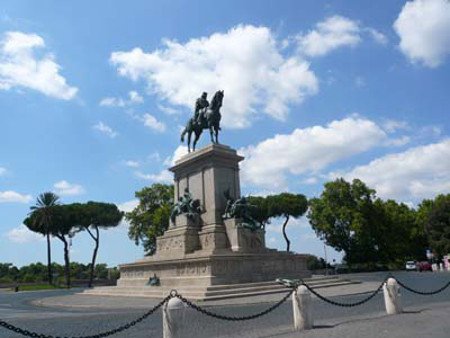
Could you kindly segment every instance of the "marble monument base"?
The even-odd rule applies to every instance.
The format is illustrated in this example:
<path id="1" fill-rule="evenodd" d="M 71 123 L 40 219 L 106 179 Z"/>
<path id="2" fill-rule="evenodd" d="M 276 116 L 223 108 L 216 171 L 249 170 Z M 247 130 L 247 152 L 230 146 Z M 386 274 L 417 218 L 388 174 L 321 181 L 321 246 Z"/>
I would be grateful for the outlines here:
<path id="1" fill-rule="evenodd" d="M 204 255 L 195 253 L 186 255 L 182 258 L 174 259 L 159 257 L 150 257 L 133 263 L 120 265 L 121 276 L 117 285 L 121 287 L 139 287 L 146 286 L 150 278 L 155 275 L 159 278 L 161 287 L 173 287 L 181 292 L 184 287 L 200 286 L 205 287 L 217 285 L 226 285 L 273 281 L 277 278 L 304 278 L 312 276 L 306 265 L 307 255 L 286 253 L 273 250 L 266 250 L 265 252 L 251 253 L 228 252 Z"/>
<path id="2" fill-rule="evenodd" d="M 184 193 L 189 193 L 192 199 L 198 201 L 201 212 L 195 215 L 181 214 L 176 216 L 165 233 L 156 239 L 156 254 L 133 263 L 119 265 L 121 276 L 116 287 L 106 289 L 96 288 L 84 292 L 90 294 L 127 295 L 134 296 L 165 296 L 172 288 L 187 296 L 197 299 L 208 299 L 214 292 L 215 298 L 220 291 L 224 295 L 249 294 L 249 289 L 253 292 L 272 292 L 274 287 L 284 292 L 284 288 L 275 283 L 275 278 L 305 278 L 311 275 L 306 266 L 308 255 L 279 252 L 265 247 L 264 230 L 259 229 L 254 231 L 244 227 L 244 223 L 240 218 L 222 219 L 229 201 L 226 196 L 235 201 L 240 198 L 239 162 L 244 159 L 232 148 L 222 145 L 212 144 L 180 158 L 170 170 L 174 173 L 174 201 L 181 201 Z M 155 276 L 159 278 L 160 286 L 150 286 L 149 279 Z"/>

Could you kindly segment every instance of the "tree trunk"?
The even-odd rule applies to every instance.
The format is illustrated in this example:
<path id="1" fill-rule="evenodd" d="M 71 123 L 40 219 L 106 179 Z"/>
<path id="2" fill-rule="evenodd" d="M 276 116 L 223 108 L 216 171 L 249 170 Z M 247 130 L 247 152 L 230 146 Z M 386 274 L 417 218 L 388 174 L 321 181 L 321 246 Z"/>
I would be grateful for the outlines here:
<path id="1" fill-rule="evenodd" d="M 89 233 L 94 240 L 95 242 L 95 246 L 93 252 L 91 264 L 90 268 L 90 272 L 89 287 L 92 287 L 93 282 L 95 265 L 96 261 L 97 254 L 99 246 L 99 230 L 97 226 L 95 226 L 96 234 L 96 236 L 92 235 L 90 231 L 88 230 Z"/>
<path id="2" fill-rule="evenodd" d="M 58 237 L 64 244 L 64 255 L 65 267 L 65 271 L 66 287 L 69 288 L 71 287 L 70 268 L 69 250 L 69 246 L 65 236 L 58 236 Z"/>
<path id="3" fill-rule="evenodd" d="M 47 240 L 47 263 L 48 277 L 48 281 L 51 286 L 53 283 L 53 279 L 51 261 L 51 251 L 50 234 L 48 233 L 46 234 Z"/>
<path id="4" fill-rule="evenodd" d="M 286 218 L 283 224 L 282 229 L 283 235 L 286 242 L 287 247 L 286 252 L 289 252 L 290 248 L 290 242 L 287 236 L 286 231 L 286 227 L 290 217 L 289 215 L 285 215 L 286 217 Z"/>

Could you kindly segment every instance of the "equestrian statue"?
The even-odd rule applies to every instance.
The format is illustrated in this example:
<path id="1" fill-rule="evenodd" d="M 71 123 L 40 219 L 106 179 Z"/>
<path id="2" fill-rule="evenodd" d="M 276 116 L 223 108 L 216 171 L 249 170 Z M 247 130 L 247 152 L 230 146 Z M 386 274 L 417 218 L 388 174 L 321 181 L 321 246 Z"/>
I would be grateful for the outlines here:
<path id="1" fill-rule="evenodd" d="M 200 98 L 197 99 L 195 104 L 194 117 L 190 118 L 181 135 L 181 142 L 184 142 L 185 135 L 187 134 L 188 151 L 191 152 L 191 137 L 192 133 L 196 134 L 193 143 L 193 150 L 194 152 L 197 143 L 204 129 L 209 129 L 212 143 L 218 144 L 218 134 L 221 129 L 220 126 L 220 122 L 221 118 L 220 109 L 222 105 L 224 94 L 224 90 L 220 90 L 215 93 L 210 104 L 207 99 L 207 93 L 203 92 Z"/>

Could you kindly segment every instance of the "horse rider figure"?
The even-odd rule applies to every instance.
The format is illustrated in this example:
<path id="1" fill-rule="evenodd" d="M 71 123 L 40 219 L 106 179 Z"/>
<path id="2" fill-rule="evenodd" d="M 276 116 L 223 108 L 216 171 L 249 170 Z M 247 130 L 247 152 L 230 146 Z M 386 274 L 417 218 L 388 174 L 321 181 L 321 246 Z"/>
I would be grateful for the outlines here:
<path id="1" fill-rule="evenodd" d="M 207 108 L 209 107 L 209 103 L 207 99 L 207 93 L 203 92 L 201 96 L 201 97 L 196 100 L 194 118 L 197 124 L 201 126 L 206 117 L 205 115 L 206 113 Z"/>

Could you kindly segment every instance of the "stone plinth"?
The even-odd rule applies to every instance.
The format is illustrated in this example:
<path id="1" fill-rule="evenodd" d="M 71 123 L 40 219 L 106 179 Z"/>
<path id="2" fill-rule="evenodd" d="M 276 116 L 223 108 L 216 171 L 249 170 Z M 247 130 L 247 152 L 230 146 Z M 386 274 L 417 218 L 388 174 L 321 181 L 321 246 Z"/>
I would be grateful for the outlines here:
<path id="1" fill-rule="evenodd" d="M 229 245 L 226 232 L 223 225 L 214 224 L 210 225 L 204 225 L 199 233 L 200 245 L 202 251 L 212 254 L 225 251 L 229 251 Z"/>
<path id="2" fill-rule="evenodd" d="M 242 221 L 240 219 L 233 218 L 224 220 L 227 236 L 229 240 L 230 245 L 230 249 L 234 252 L 258 252 L 266 250 L 265 243 L 265 230 L 260 229 L 253 231 L 247 228 L 241 226 Z"/>
<path id="3" fill-rule="evenodd" d="M 163 287 L 175 287 L 180 291 L 182 287 L 195 286 L 226 285 L 272 281 L 278 278 L 302 278 L 309 277 L 311 273 L 307 270 L 306 263 L 307 255 L 292 254 L 270 250 L 259 253 L 241 253 L 233 252 L 209 255 L 201 255 L 197 253 L 189 254 L 182 259 L 162 259 L 156 256 L 147 258 L 141 261 L 129 264 L 120 265 L 121 277 L 118 281 L 118 286 L 140 287 L 145 286 L 149 279 L 155 274 L 159 277 Z"/>
<path id="4" fill-rule="evenodd" d="M 228 191 L 232 199 L 240 199 L 239 162 L 244 159 L 229 147 L 213 144 L 184 156 L 170 169 L 174 174 L 175 195 L 173 200 L 177 201 L 187 187 L 193 199 L 200 200 L 201 213 L 192 219 L 184 215 L 179 215 L 162 236 L 158 237 L 156 254 L 133 263 L 120 265 L 121 278 L 117 281 L 121 290 L 130 288 L 130 295 L 134 295 L 132 289 L 145 289 L 150 277 L 157 276 L 160 280 L 162 290 L 172 286 L 181 292 L 187 292 L 189 288 L 196 288 L 206 295 L 208 288 L 213 286 L 224 289 L 231 285 L 246 283 L 270 282 L 278 278 L 303 278 L 311 276 L 306 266 L 307 255 L 287 253 L 265 248 L 265 230 L 252 231 L 243 227 L 239 219 L 222 219 L 226 204 L 225 192 Z"/>
<path id="5" fill-rule="evenodd" d="M 200 248 L 199 240 L 198 229 L 193 227 L 183 226 L 184 227 L 174 228 L 170 229 L 165 232 L 164 236 L 158 237 L 157 241 L 157 245 L 156 256 L 160 258 L 163 257 L 177 258 L 184 257 L 186 254 L 191 253 Z"/>
<path id="6" fill-rule="evenodd" d="M 177 201 L 187 187 L 194 199 L 200 200 L 203 212 L 201 216 L 204 225 L 216 224 L 223 225 L 222 214 L 225 211 L 226 201 L 224 193 L 228 189 L 231 197 L 235 199 L 240 198 L 239 162 L 243 160 L 243 157 L 237 155 L 236 151 L 227 146 L 212 144 L 208 146 L 184 156 L 179 160 L 169 170 L 174 173 L 175 199 Z"/>

